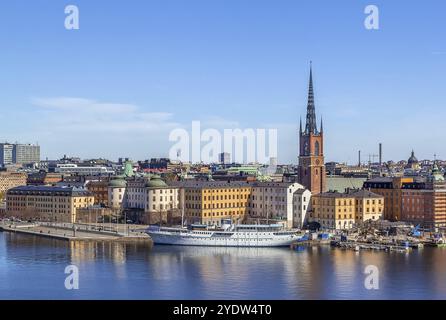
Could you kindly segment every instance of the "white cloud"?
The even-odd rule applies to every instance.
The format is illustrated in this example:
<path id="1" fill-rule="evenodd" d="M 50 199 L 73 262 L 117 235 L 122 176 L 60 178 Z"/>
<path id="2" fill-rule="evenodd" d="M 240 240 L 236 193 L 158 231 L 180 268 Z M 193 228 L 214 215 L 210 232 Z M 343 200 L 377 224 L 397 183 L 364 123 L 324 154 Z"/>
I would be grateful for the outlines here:
<path id="1" fill-rule="evenodd" d="M 68 97 L 52 97 L 50 98 L 35 98 L 31 100 L 32 105 L 39 107 L 39 111 L 44 113 L 46 123 L 53 131 L 57 130 L 86 132 L 102 132 L 106 133 L 115 132 L 152 132 L 172 128 L 179 125 L 172 121 L 173 114 L 166 112 L 148 112 L 138 106 L 130 104 L 101 102 L 89 99 Z"/>
<path id="2" fill-rule="evenodd" d="M 49 109 L 58 110 L 81 112 L 100 113 L 104 112 L 109 113 L 118 113 L 135 112 L 138 108 L 137 106 L 129 104 L 109 103 L 103 103 L 92 100 L 82 98 L 64 97 L 55 97 L 53 98 L 33 98 L 31 101 L 33 105 L 40 107 Z"/>

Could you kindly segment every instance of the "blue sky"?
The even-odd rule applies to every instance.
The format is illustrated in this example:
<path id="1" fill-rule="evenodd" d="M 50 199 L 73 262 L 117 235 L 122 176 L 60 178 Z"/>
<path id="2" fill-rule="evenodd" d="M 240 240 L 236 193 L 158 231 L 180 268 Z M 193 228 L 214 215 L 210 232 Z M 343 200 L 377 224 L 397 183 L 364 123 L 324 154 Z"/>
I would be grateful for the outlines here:
<path id="1" fill-rule="evenodd" d="M 418 158 L 446 157 L 444 122 L 445 117 L 446 35 L 446 1 L 386 1 L 208 0 L 72 1 L 40 0 L 30 1 L 18 0 L 2 3 L 0 13 L 0 140 L 40 143 L 43 158 L 59 158 L 65 154 L 86 157 L 130 157 L 135 160 L 167 155 L 172 143 L 168 141 L 169 131 L 179 127 L 189 128 L 193 120 L 200 120 L 203 126 L 221 130 L 225 128 L 277 128 L 279 137 L 278 154 L 280 163 L 297 163 L 299 116 L 305 117 L 309 61 L 313 61 L 317 116 L 324 118 L 326 160 L 355 162 L 359 148 L 364 155 L 377 152 L 379 142 L 383 143 L 385 160 L 407 159 L 414 148 Z M 80 30 L 69 31 L 64 28 L 64 7 L 69 4 L 78 5 L 80 12 Z M 364 29 L 364 7 L 374 3 L 380 10 L 380 30 Z"/>

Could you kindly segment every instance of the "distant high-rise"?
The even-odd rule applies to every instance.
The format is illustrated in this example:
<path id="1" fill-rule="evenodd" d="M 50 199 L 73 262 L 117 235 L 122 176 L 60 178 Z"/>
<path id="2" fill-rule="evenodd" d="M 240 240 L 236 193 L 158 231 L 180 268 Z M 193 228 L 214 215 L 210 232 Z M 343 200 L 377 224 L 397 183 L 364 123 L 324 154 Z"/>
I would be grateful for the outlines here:
<path id="1" fill-rule="evenodd" d="M 20 144 L 0 143 L 0 165 L 3 166 L 13 164 L 27 164 L 36 163 L 40 162 L 40 146 L 36 145 L 26 144 Z"/>
<path id="2" fill-rule="evenodd" d="M 231 163 L 231 158 L 230 153 L 224 152 L 219 154 L 219 162 L 222 164 L 227 164 Z"/>
<path id="3" fill-rule="evenodd" d="M 321 118 L 320 129 L 317 128 L 314 98 L 312 72 L 312 68 L 310 65 L 310 73 L 308 99 L 306 121 L 305 130 L 302 129 L 302 120 L 300 123 L 300 131 L 299 129 L 300 139 L 299 166 L 299 182 L 309 189 L 314 194 L 325 192 L 326 184 L 326 174 L 324 161 L 323 128 L 322 120 Z"/>
<path id="4" fill-rule="evenodd" d="M 14 145 L 6 143 L 0 143 L 0 166 L 3 166 L 1 167 L 8 165 L 13 164 L 13 155 Z"/>
<path id="5" fill-rule="evenodd" d="M 38 145 L 26 144 L 15 144 L 14 147 L 13 158 L 13 162 L 16 164 L 24 164 L 39 163 L 40 161 L 40 146 Z"/>

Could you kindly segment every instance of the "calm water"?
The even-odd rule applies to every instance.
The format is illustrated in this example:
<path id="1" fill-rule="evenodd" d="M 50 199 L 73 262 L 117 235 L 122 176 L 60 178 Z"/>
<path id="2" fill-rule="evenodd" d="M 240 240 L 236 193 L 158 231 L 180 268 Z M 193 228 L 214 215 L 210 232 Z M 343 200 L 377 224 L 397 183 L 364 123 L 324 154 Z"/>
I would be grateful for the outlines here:
<path id="1" fill-rule="evenodd" d="M 409 254 L 372 252 L 357 252 L 327 248 L 309 248 L 298 252 L 287 249 L 209 248 L 154 246 L 136 244 L 70 243 L 30 236 L 5 233 L 0 233 L 0 299 L 7 299 L 418 299 L 446 299 L 446 249 L 434 249 L 426 248 Z M 380 271 L 380 290 L 371 291 L 364 289 L 364 268 L 368 265 L 376 265 Z M 78 265 L 80 276 L 80 290 L 66 290 L 64 286 L 65 277 L 64 268 L 71 264 Z"/>

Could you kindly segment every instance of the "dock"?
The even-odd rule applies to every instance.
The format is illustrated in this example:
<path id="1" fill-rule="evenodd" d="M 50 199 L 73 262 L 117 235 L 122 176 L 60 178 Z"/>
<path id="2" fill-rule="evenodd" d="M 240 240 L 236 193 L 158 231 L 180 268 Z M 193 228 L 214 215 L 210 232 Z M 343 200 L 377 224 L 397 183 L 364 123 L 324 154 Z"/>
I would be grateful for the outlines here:
<path id="1" fill-rule="evenodd" d="M 414 247 L 409 245 L 405 246 L 396 244 L 376 243 L 359 242 L 351 241 L 331 241 L 331 245 L 338 248 L 357 251 L 363 250 L 382 251 L 406 252 L 410 252 Z"/>
<path id="2" fill-rule="evenodd" d="M 326 245 L 329 246 L 331 241 L 329 240 L 325 240 L 325 239 L 323 240 L 309 240 L 297 241 L 291 244 L 291 249 L 296 249 L 299 247 L 310 247 Z"/>
<path id="3" fill-rule="evenodd" d="M 0 232 L 6 232 L 15 233 L 67 241 L 86 241 L 119 242 L 152 242 L 149 236 L 143 232 L 144 228 L 129 229 L 125 230 L 117 228 L 115 231 L 109 230 L 103 227 L 92 226 L 71 224 L 60 224 L 38 223 L 24 223 L 16 224 L 2 223 L 0 226 Z"/>
<path id="4" fill-rule="evenodd" d="M 415 237 L 409 235 L 391 236 L 384 236 L 380 235 L 363 233 L 361 234 L 356 233 L 350 234 L 341 233 L 313 232 L 308 232 L 298 240 L 291 244 L 290 248 L 298 251 L 306 247 L 320 246 L 329 245 L 335 248 L 358 251 L 364 250 L 373 251 L 402 252 L 406 253 L 416 249 L 421 249 L 427 246 L 442 247 L 446 247 L 446 243 L 440 242 L 435 243 L 430 239 Z"/>

